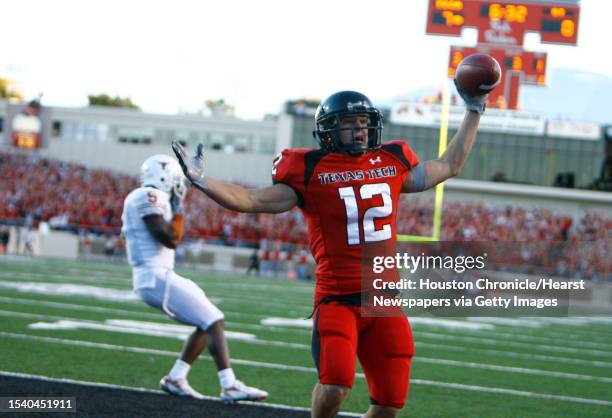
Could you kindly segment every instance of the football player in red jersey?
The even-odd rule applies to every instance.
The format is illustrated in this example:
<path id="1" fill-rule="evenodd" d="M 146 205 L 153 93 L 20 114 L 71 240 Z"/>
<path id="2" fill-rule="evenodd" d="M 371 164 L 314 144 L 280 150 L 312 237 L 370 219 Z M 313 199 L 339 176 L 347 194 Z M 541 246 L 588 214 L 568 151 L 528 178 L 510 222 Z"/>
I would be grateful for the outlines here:
<path id="1" fill-rule="evenodd" d="M 242 212 L 280 213 L 300 206 L 308 225 L 310 248 L 317 263 L 312 351 L 319 374 L 319 380 L 312 393 L 312 417 L 335 417 L 353 384 L 358 357 L 365 374 L 372 402 L 365 417 L 393 417 L 398 415 L 405 402 L 408 392 L 410 365 L 414 350 L 412 333 L 406 317 L 365 317 L 361 310 L 361 257 L 364 246 L 376 243 L 395 242 L 396 232 L 395 222 L 400 193 L 420 192 L 458 175 L 473 145 L 486 96 L 470 97 L 460 93 L 466 102 L 467 111 L 460 127 L 444 154 L 437 159 L 421 162 L 405 141 L 381 142 L 382 115 L 365 95 L 351 91 L 341 91 L 330 96 L 319 105 L 315 117 L 316 129 L 313 133 L 320 143 L 320 149 L 299 149 L 285 150 L 274 159 L 272 171 L 273 186 L 251 189 L 212 179 L 205 175 L 201 144 L 197 148 L 194 158 L 188 157 L 180 144 L 173 142 L 173 147 L 185 174 L 192 184 L 225 208 Z"/>

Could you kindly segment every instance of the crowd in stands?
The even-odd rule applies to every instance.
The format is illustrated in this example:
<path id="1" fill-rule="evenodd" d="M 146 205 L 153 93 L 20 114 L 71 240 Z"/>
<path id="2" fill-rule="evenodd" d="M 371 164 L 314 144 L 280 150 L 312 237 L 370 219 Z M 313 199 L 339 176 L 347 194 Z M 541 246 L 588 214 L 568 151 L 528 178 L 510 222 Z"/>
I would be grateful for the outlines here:
<path id="1" fill-rule="evenodd" d="M 520 207 L 501 207 L 472 203 L 445 202 L 442 214 L 441 241 L 471 241 L 496 243 L 498 258 L 503 252 L 503 264 L 516 266 L 525 272 L 542 271 L 568 277 L 578 275 L 591 278 L 600 278 L 612 271 L 612 259 L 608 256 L 612 251 L 612 218 L 600 213 L 588 213 L 576 222 L 572 217 L 562 214 L 556 214 L 546 209 L 527 209 Z M 399 233 L 431 237 L 433 221 L 433 202 L 410 198 L 410 202 L 399 206 L 397 224 Z M 508 246 L 501 243 L 513 243 Z"/>
<path id="2" fill-rule="evenodd" d="M 0 153 L 0 219 L 24 219 L 32 218 L 36 221 L 49 221 L 58 226 L 95 229 L 98 233 L 107 230 L 118 230 L 121 226 L 122 200 L 138 183 L 136 179 L 130 176 L 115 174 L 105 171 L 88 169 L 82 166 L 44 159 L 34 156 L 28 156 Z"/>
<path id="3" fill-rule="evenodd" d="M 501 207 L 472 203 L 446 203 L 443 210 L 441 232 L 441 239 L 447 241 L 475 241 L 524 243 L 508 252 L 507 263 L 519 265 L 535 265 L 569 276 L 577 272 L 588 277 L 597 277 L 600 273 L 609 274 L 612 269 L 609 255 L 611 242 L 612 218 L 602 214 L 590 213 L 578 220 L 543 209 L 527 209 L 520 207 Z M 12 220 L 47 221 L 53 227 L 79 231 L 88 230 L 96 234 L 119 234 L 123 201 L 126 195 L 140 184 L 138 178 L 32 156 L 17 155 L 0 152 L 0 223 Z M 224 209 L 200 193 L 191 192 L 186 199 L 186 228 L 188 236 L 219 244 L 257 247 L 261 241 L 280 242 L 299 248 L 307 244 L 307 229 L 301 212 L 296 209 L 280 214 L 246 214 L 232 212 Z M 425 236 L 432 235 L 433 202 L 413 197 L 403 197 L 406 201 L 399 208 L 397 221 L 398 233 Z"/>

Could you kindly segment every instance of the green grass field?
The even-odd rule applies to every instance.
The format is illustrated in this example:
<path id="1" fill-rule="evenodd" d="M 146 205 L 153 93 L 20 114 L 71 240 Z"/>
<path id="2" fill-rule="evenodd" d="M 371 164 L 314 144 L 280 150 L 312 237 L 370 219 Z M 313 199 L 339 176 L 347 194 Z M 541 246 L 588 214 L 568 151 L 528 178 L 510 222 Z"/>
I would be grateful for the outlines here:
<path id="1" fill-rule="evenodd" d="M 402 416 L 417 417 L 612 417 L 612 319 L 563 318 L 554 321 L 541 318 L 482 329 L 472 329 L 435 324 L 413 323 L 417 354 L 413 362 L 409 399 Z M 131 274 L 128 266 L 88 262 L 0 256 L 0 370 L 144 388 L 157 388 L 159 380 L 168 371 L 181 348 L 185 330 L 158 312 L 131 296 Z M 283 325 L 265 325 L 262 321 L 271 317 L 298 319 L 310 314 L 313 289 L 312 283 L 295 283 L 282 280 L 224 275 L 178 269 L 180 274 L 197 282 L 225 313 L 227 332 L 249 334 L 249 339 L 232 337 L 228 340 L 234 367 L 240 379 L 270 391 L 270 403 L 308 407 L 312 388 L 317 378 L 310 352 L 310 330 L 306 327 Z M 192 368 L 190 384 L 207 395 L 218 396 L 219 388 L 213 364 L 206 355 Z M 369 402 L 365 380 L 360 374 L 343 411 L 364 412 Z M 469 324 L 485 324 L 478 320 Z"/>

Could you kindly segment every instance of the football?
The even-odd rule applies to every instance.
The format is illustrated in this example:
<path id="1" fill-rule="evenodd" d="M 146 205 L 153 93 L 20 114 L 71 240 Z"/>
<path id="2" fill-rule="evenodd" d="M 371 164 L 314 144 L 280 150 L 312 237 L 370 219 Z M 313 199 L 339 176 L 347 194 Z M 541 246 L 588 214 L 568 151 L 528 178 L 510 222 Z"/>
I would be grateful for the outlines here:
<path id="1" fill-rule="evenodd" d="M 501 81 L 501 68 L 498 62 L 492 56 L 485 54 L 473 54 L 464 58 L 457 67 L 455 74 L 455 80 L 459 87 L 467 94 L 472 97 L 490 93 Z"/>

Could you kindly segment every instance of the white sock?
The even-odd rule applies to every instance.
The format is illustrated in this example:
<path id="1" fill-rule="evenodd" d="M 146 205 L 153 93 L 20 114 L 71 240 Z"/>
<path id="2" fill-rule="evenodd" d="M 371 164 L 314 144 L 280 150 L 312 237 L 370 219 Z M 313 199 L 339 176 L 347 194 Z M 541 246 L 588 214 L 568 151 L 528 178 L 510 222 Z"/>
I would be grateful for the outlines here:
<path id="1" fill-rule="evenodd" d="M 174 365 L 169 374 L 170 379 L 175 380 L 185 379 L 191 367 L 189 364 L 179 359 L 178 358 Z"/>
<path id="2" fill-rule="evenodd" d="M 232 368 L 228 368 L 218 372 L 218 375 L 219 379 L 222 389 L 226 389 L 231 387 L 235 384 L 236 378 Z"/>

